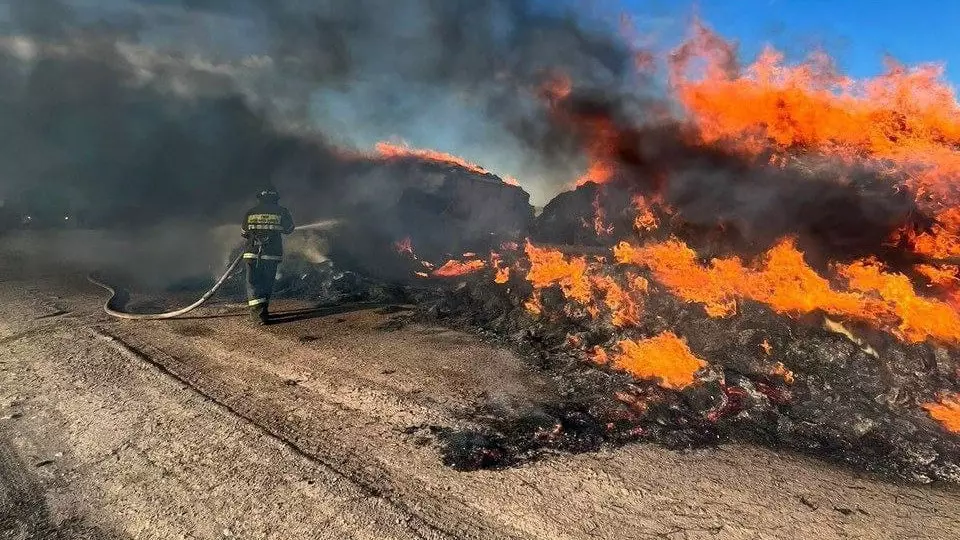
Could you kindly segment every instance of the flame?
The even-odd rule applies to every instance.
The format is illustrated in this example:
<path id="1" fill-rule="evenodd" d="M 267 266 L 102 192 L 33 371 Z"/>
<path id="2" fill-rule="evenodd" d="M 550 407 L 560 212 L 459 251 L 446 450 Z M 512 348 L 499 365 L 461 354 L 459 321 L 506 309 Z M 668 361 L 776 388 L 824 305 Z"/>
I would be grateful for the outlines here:
<path id="1" fill-rule="evenodd" d="M 558 117 L 582 135 L 586 143 L 587 170 L 575 181 L 575 188 L 591 183 L 601 185 L 613 180 L 617 170 L 616 152 L 618 148 L 619 131 L 610 119 L 602 116 L 576 117 L 566 114 L 561 106 L 573 94 L 573 82 L 567 74 L 558 73 L 546 80 L 540 92 Z"/>
<path id="2" fill-rule="evenodd" d="M 773 375 L 781 377 L 787 385 L 793 385 L 795 382 L 795 378 L 794 373 L 790 370 L 781 362 L 777 362 L 771 371 Z"/>
<path id="3" fill-rule="evenodd" d="M 606 217 L 604 209 L 601 203 L 601 193 L 599 189 L 595 195 L 592 205 L 593 211 L 593 216 L 592 223 L 588 223 L 584 220 L 585 225 L 588 227 L 592 227 L 597 236 L 608 236 L 612 234 L 614 230 L 613 225 L 606 225 L 605 222 Z"/>
<path id="4" fill-rule="evenodd" d="M 609 355 L 607 353 L 603 348 L 599 346 L 595 346 L 587 355 L 588 359 L 593 363 L 600 366 L 607 366 L 610 361 Z"/>
<path id="5" fill-rule="evenodd" d="M 597 273 L 596 265 L 591 266 L 584 257 L 569 257 L 557 250 L 537 247 L 528 242 L 526 248 L 526 253 L 531 267 L 526 277 L 534 289 L 534 295 L 528 302 L 528 311 L 537 314 L 541 313 L 543 308 L 539 293 L 541 289 L 555 286 L 559 287 L 565 299 L 575 302 L 586 308 L 588 314 L 596 320 L 604 313 L 604 307 L 609 312 L 612 324 L 619 328 L 639 325 L 643 302 L 643 297 L 648 290 L 648 282 L 644 277 L 626 274 L 626 284 L 621 284 L 613 277 Z"/>
<path id="6" fill-rule="evenodd" d="M 431 274 L 435 277 L 457 277 L 481 271 L 486 267 L 486 263 L 481 260 L 460 261 L 454 260 L 449 260 L 442 266 Z"/>
<path id="7" fill-rule="evenodd" d="M 677 239 L 663 243 L 637 247 L 623 242 L 614 249 L 617 262 L 650 268 L 656 280 L 681 299 L 702 304 L 709 316 L 724 317 L 736 312 L 738 300 L 747 299 L 762 303 L 783 314 L 797 316 L 819 310 L 831 315 L 872 324 L 877 328 L 889 331 L 908 342 L 919 342 L 932 338 L 948 343 L 960 343 L 960 315 L 946 303 L 917 295 L 908 278 L 900 274 L 885 273 L 876 262 L 862 261 L 845 266 L 837 265 L 838 275 L 847 279 L 851 290 L 835 290 L 830 282 L 808 266 L 792 240 L 784 240 L 769 250 L 752 269 L 739 258 L 715 259 L 706 265 L 699 264 L 695 251 Z"/>
<path id="8" fill-rule="evenodd" d="M 612 324 L 619 328 L 639 325 L 640 319 L 641 304 L 619 285 L 610 276 L 591 276 L 591 285 L 603 294 L 603 302 L 612 314 Z"/>
<path id="9" fill-rule="evenodd" d="M 617 265 L 611 268 L 603 256 L 585 257 L 527 243 L 500 246 L 524 259 L 509 267 L 494 253 L 489 260 L 449 261 L 433 275 L 461 275 L 486 269 L 497 284 L 509 284 L 513 270 L 525 269 L 532 292 L 523 307 L 536 317 L 555 307 L 544 289 L 556 287 L 566 302 L 561 308 L 567 315 L 606 317 L 616 329 L 640 328 L 651 285 L 686 302 L 700 304 L 711 318 L 735 315 L 743 301 L 760 303 L 777 313 L 796 318 L 819 311 L 826 317 L 823 328 L 846 336 L 872 355 L 879 356 L 858 334 L 867 327 L 887 332 L 910 344 L 929 340 L 960 346 L 960 264 L 949 259 L 960 255 L 960 126 L 960 108 L 938 65 L 908 68 L 892 63 L 882 76 L 857 81 L 838 72 L 829 56 L 819 53 L 796 65 L 787 65 L 781 53 L 769 48 L 747 67 L 739 68 L 733 46 L 700 24 L 691 39 L 673 52 L 670 59 L 671 87 L 684 115 L 670 120 L 686 144 L 743 160 L 743 166 L 805 167 L 809 162 L 854 165 L 876 173 L 878 182 L 889 182 L 915 199 L 920 213 L 934 221 L 925 229 L 905 224 L 889 240 L 889 249 L 906 248 L 935 260 L 913 266 L 906 275 L 894 272 L 874 258 L 810 266 L 794 238 L 782 238 L 758 257 L 749 260 L 735 256 L 702 260 L 692 248 L 677 238 L 648 244 L 619 243 L 611 253 Z M 662 189 L 672 176 L 669 164 L 627 160 L 633 140 L 618 118 L 573 105 L 574 82 L 561 73 L 549 79 L 541 90 L 552 111 L 581 138 L 588 167 L 575 185 L 618 183 L 618 187 L 633 188 L 634 229 L 642 238 L 667 238 L 682 215 L 662 199 L 672 192 Z M 619 353 L 611 360 L 603 348 L 583 352 L 598 364 L 607 362 L 642 379 L 658 379 L 665 388 L 680 389 L 694 381 L 696 372 L 706 366 L 677 335 L 668 332 L 647 340 L 619 342 Z M 456 156 L 383 143 L 377 147 L 383 156 L 414 156 L 457 165 L 487 175 L 487 171 Z M 583 221 L 602 238 L 613 233 L 599 188 L 593 202 L 593 216 Z M 792 385 L 795 375 L 779 362 L 769 372 Z M 644 174 L 643 185 L 630 186 L 626 173 L 638 169 Z M 764 356 L 776 359 L 773 347 L 765 339 L 760 345 Z M 631 168 L 621 168 L 621 154 Z M 850 181 L 838 174 L 837 183 Z"/>
<path id="10" fill-rule="evenodd" d="M 539 291 L 534 291 L 530 298 L 524 303 L 524 307 L 527 312 L 534 316 L 538 316 L 542 315 L 543 311 L 543 307 L 542 302 L 540 298 Z"/>
<path id="11" fill-rule="evenodd" d="M 587 276 L 587 269 L 588 265 L 586 259 L 581 257 L 567 257 L 561 252 L 549 249 L 539 248 L 527 241 L 525 252 L 530 264 L 530 269 L 526 277 L 536 290 L 558 285 L 566 299 L 575 301 L 585 305 L 590 303 L 592 296 L 591 283 Z"/>
<path id="12" fill-rule="evenodd" d="M 590 164 L 588 169 L 577 181 L 575 186 L 579 187 L 589 183 L 603 184 L 609 181 L 614 176 L 615 170 L 612 164 L 605 160 L 595 158 Z M 599 146 L 603 146 L 599 143 L 595 143 Z"/>
<path id="13" fill-rule="evenodd" d="M 577 129 L 584 133 L 587 141 L 586 151 L 589 162 L 588 170 L 575 182 L 577 187 L 591 183 L 602 185 L 612 180 L 616 174 L 617 166 L 616 154 L 618 147 L 619 131 L 609 118 L 597 116 L 578 119 Z"/>
<path id="14" fill-rule="evenodd" d="M 921 264 L 913 267 L 915 272 L 929 280 L 928 287 L 936 287 L 945 298 L 943 299 L 948 303 L 956 310 L 960 311 L 960 276 L 960 266 L 954 265 L 942 265 L 938 266 Z"/>
<path id="15" fill-rule="evenodd" d="M 633 203 L 637 213 L 634 222 L 634 228 L 638 231 L 651 231 L 659 228 L 659 223 L 650 206 L 646 199 L 641 195 L 635 195 L 633 198 Z"/>
<path id="16" fill-rule="evenodd" d="M 491 265 L 495 270 L 495 275 L 494 279 L 495 283 L 502 285 L 508 283 L 510 279 L 511 273 L 509 266 L 504 266 L 502 257 L 499 253 L 492 252 L 490 255 L 490 261 Z"/>
<path id="17" fill-rule="evenodd" d="M 932 285 L 937 285 L 943 287 L 950 287 L 955 285 L 960 280 L 957 276 L 960 271 L 960 267 L 953 265 L 938 266 L 930 265 L 917 265 L 913 267 L 915 271 L 929 280 Z"/>
<path id="18" fill-rule="evenodd" d="M 953 394 L 942 397 L 937 403 L 931 403 L 923 404 L 922 406 L 932 418 L 936 420 L 946 429 L 954 433 L 960 433 L 960 394 Z"/>
<path id="19" fill-rule="evenodd" d="M 433 162 L 457 166 L 481 175 L 495 175 L 488 170 L 476 164 L 454 155 L 433 150 L 412 148 L 404 144 L 397 144 L 383 141 L 376 143 L 375 148 L 377 152 L 382 158 L 391 159 L 412 157 Z M 505 184 L 515 186 L 520 186 L 518 179 L 508 176 L 500 177 Z"/>
<path id="20" fill-rule="evenodd" d="M 852 288 L 863 292 L 874 293 L 886 301 L 893 313 L 900 319 L 900 323 L 894 333 L 910 342 L 921 342 L 930 337 L 943 341 L 960 341 L 960 315 L 949 305 L 943 302 L 918 296 L 908 278 L 901 274 L 889 274 L 882 272 L 878 265 L 865 262 L 858 262 L 842 268 L 840 274 L 847 277 Z"/>
<path id="21" fill-rule="evenodd" d="M 790 155 L 807 153 L 870 164 L 879 171 L 905 174 L 907 187 L 913 192 L 921 209 L 938 219 L 933 230 L 921 233 L 902 232 L 917 253 L 939 257 L 960 256 L 960 209 L 955 179 L 960 175 L 960 107 L 950 85 L 944 79 L 943 65 L 929 64 L 908 68 L 891 61 L 882 75 L 858 81 L 839 74 L 829 56 L 819 52 L 798 65 L 785 65 L 782 53 L 767 47 L 754 63 L 741 70 L 736 69 L 731 46 L 702 25 L 696 25 L 693 38 L 673 53 L 671 69 L 675 96 L 689 114 L 697 137 L 703 144 L 722 144 L 756 157 L 773 152 L 773 163 L 784 163 Z M 689 73 L 695 59 L 707 64 L 697 76 Z"/>
<path id="22" fill-rule="evenodd" d="M 692 353 L 686 342 L 671 332 L 665 332 L 655 337 L 639 341 L 625 340 L 619 343 L 620 354 L 613 359 L 613 366 L 643 380 L 656 380 L 660 386 L 669 389 L 680 390 L 694 383 L 696 372 L 708 365 Z"/>
<path id="23" fill-rule="evenodd" d="M 500 284 L 505 284 L 509 282 L 510 278 L 510 267 L 504 267 L 502 268 L 497 268 L 495 279 L 495 283 Z"/>

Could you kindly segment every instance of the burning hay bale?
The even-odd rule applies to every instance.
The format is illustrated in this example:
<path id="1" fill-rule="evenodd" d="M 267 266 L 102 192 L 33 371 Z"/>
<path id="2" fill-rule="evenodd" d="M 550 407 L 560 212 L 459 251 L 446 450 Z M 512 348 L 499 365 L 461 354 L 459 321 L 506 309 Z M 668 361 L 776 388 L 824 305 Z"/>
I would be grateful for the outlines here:
<path id="1" fill-rule="evenodd" d="M 499 251 L 458 278 L 465 284 L 424 310 L 425 317 L 476 328 L 519 349 L 565 385 L 564 399 L 528 413 L 479 410 L 488 429 L 469 435 L 445 434 L 448 461 L 463 468 L 500 466 L 555 450 L 583 450 L 634 439 L 683 446 L 716 442 L 731 437 L 796 449 L 910 480 L 960 482 L 960 250 L 960 201 L 955 188 L 960 146 L 956 98 L 937 69 L 893 67 L 887 74 L 862 82 L 840 77 L 823 56 L 789 67 L 776 51 L 767 50 L 754 64 L 739 69 L 731 46 L 700 25 L 689 40 L 670 56 L 671 89 L 685 119 L 647 106 L 639 119 L 621 99 L 578 93 L 575 83 L 562 77 L 544 89 L 557 123 L 575 132 L 591 165 L 574 190 L 547 204 L 524 247 Z"/>
<path id="2" fill-rule="evenodd" d="M 425 268 L 422 262 L 442 261 L 468 253 L 487 253 L 504 242 L 521 240 L 529 233 L 534 216 L 528 193 L 488 172 L 445 161 L 429 160 L 418 154 L 410 155 L 391 152 L 383 157 L 390 174 L 386 176 L 381 196 L 358 208 L 353 208 L 344 218 L 344 223 L 331 238 L 330 256 L 342 265 L 375 277 L 401 282 L 415 281 L 417 272 L 432 271 L 436 269 Z"/>
<path id="3" fill-rule="evenodd" d="M 384 198 L 398 219 L 384 224 L 380 207 L 356 215 L 331 257 L 347 267 L 453 285 L 419 307 L 423 318 L 477 329 L 514 347 L 553 374 L 563 387 L 563 399 L 520 413 L 487 405 L 474 414 L 488 429 L 466 434 L 440 430 L 449 464 L 465 469 L 504 466 L 554 450 L 583 451 L 640 439 L 684 448 L 736 438 L 805 451 L 867 469 L 919 481 L 960 481 L 960 363 L 960 201 L 954 188 L 960 144 L 956 101 L 933 72 L 896 69 L 878 79 L 851 86 L 816 61 L 791 67 L 769 51 L 748 68 L 737 69 L 730 48 L 705 28 L 697 27 L 693 37 L 668 59 L 675 101 L 658 108 L 619 97 L 585 90 L 561 76 L 543 86 L 553 129 L 570 133 L 590 162 L 574 190 L 555 197 L 535 220 L 525 194 L 469 162 L 437 152 L 387 146 L 380 149 L 386 162 L 415 170 L 402 176 L 422 179 Z M 689 75 L 686 68 L 694 58 L 708 64 L 700 79 Z M 383 253 L 390 251 L 399 262 L 396 271 L 385 272 Z"/>
<path id="4" fill-rule="evenodd" d="M 726 438 L 746 439 L 777 447 L 793 448 L 879 472 L 920 481 L 941 480 L 960 481 L 960 438 L 954 435 L 960 377 L 948 343 L 925 339 L 939 331 L 934 321 L 881 329 L 862 320 L 844 325 L 831 319 L 829 304 L 811 304 L 807 310 L 781 305 L 769 298 L 689 299 L 677 294 L 666 274 L 652 263 L 644 269 L 620 251 L 621 262 L 568 255 L 528 244 L 524 250 L 501 254 L 500 264 L 511 268 L 510 281 L 497 284 L 495 266 L 473 274 L 462 287 L 424 309 L 424 317 L 479 328 L 523 352 L 564 381 L 566 401 L 523 416 L 509 411 L 477 411 L 490 428 L 484 433 L 444 435 L 449 463 L 464 468 L 502 466 L 552 450 L 584 451 L 627 441 L 644 440 L 675 446 L 713 444 Z"/>

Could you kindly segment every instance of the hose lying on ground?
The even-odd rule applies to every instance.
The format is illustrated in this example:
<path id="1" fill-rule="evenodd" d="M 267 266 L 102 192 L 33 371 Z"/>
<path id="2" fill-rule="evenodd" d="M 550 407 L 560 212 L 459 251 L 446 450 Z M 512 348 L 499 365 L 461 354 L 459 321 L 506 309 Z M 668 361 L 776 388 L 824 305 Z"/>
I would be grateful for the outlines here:
<path id="1" fill-rule="evenodd" d="M 163 320 L 175 318 L 186 314 L 198 308 L 209 300 L 228 280 L 243 259 L 243 254 L 239 254 L 233 261 L 215 284 L 198 300 L 189 306 L 170 312 L 150 314 L 137 314 L 122 312 L 110 307 L 117 295 L 116 289 L 98 279 L 92 274 L 87 276 L 88 281 L 109 292 L 110 296 L 103 305 L 103 311 L 112 317 L 129 320 Z M 296 227 L 294 231 L 324 229 L 335 227 L 339 222 L 334 220 L 328 220 Z"/>
<path id="2" fill-rule="evenodd" d="M 243 258 L 242 254 L 235 259 L 220 278 L 209 291 L 208 291 L 196 302 L 184 308 L 174 311 L 164 313 L 150 314 L 135 314 L 118 311 L 110 307 L 113 301 L 117 295 L 117 291 L 109 285 L 97 279 L 92 275 L 88 275 L 87 279 L 92 283 L 108 291 L 110 296 L 103 305 L 104 312 L 113 317 L 130 320 L 161 320 L 174 318 L 183 315 L 196 309 L 207 301 L 220 289 L 233 273 Z"/>

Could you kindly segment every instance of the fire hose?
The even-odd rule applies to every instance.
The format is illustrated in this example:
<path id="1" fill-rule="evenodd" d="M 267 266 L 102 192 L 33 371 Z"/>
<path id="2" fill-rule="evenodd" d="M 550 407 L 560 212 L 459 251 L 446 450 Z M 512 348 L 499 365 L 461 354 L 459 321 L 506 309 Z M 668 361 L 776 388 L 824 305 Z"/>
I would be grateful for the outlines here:
<path id="1" fill-rule="evenodd" d="M 103 311 L 112 317 L 129 320 L 161 320 L 172 319 L 186 314 L 198 308 L 208 301 L 227 281 L 232 275 L 243 259 L 242 253 L 236 257 L 217 281 L 202 297 L 192 304 L 183 308 L 170 312 L 147 314 L 138 314 L 123 312 L 110 307 L 118 294 L 115 288 L 91 274 L 86 277 L 89 282 L 109 292 L 110 296 L 103 305 Z M 325 229 L 337 224 L 337 221 L 323 221 L 297 227 L 293 230 L 298 231 L 316 229 Z"/>

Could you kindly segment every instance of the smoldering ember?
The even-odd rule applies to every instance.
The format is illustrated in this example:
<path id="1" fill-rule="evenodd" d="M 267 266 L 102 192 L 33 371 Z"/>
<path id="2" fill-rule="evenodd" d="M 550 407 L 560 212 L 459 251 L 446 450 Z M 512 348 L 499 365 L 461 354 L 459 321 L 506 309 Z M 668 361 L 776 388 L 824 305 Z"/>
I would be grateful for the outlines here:
<path id="1" fill-rule="evenodd" d="M 650 52 L 580 13 L 543 10 L 535 2 L 417 3 L 401 8 L 370 0 L 355 9 L 329 5 L 302 20 L 296 1 L 258 7 L 249 22 L 268 46 L 265 55 L 215 61 L 131 38 L 141 26 L 193 16 L 214 23 L 253 15 L 216 1 L 144 7 L 136 23 L 106 15 L 91 27 L 70 2 L 12 3 L 9 36 L 0 38 L 0 126 L 9 141 L 0 152 L 2 233 L 0 423 L 0 538 L 224 537 L 304 537 L 327 526 L 337 538 L 700 538 L 691 531 L 735 537 L 946 536 L 958 531 L 960 458 L 960 106 L 940 66 L 889 64 L 883 74 L 862 80 L 844 75 L 823 52 L 794 63 L 771 47 L 744 64 L 732 43 L 696 20 L 684 42 L 665 53 Z M 238 269 L 256 257 L 240 244 L 239 219 L 256 194 L 276 192 L 300 227 L 288 237 L 270 300 L 271 321 L 261 329 L 234 315 L 260 303 Z M 402 96 L 386 107 L 362 91 L 380 68 Z M 391 130 L 413 123 L 432 146 L 402 141 Z M 412 59 L 445 46 L 462 54 L 425 61 Z M 922 501 L 908 520 L 898 513 L 905 498 Z M 779 507 L 754 513 L 752 503 L 716 501 L 739 497 Z M 401 30 L 408 15 L 436 23 Z M 168 318 L 203 294 L 199 309 Z M 377 56 L 400 42 L 414 50 Z M 167 322 L 128 321 L 156 312 Z M 537 43 L 554 44 L 563 55 L 546 54 Z M 503 55 L 483 61 L 487 46 Z"/>

